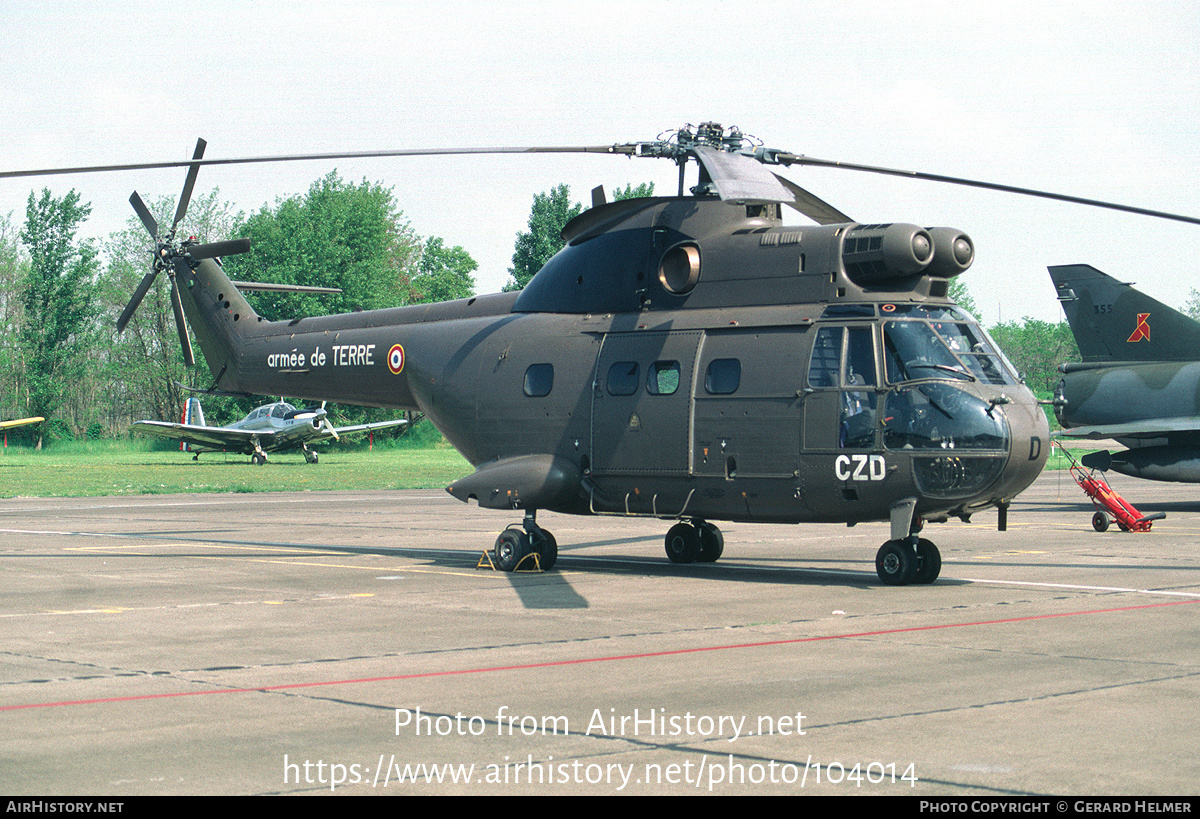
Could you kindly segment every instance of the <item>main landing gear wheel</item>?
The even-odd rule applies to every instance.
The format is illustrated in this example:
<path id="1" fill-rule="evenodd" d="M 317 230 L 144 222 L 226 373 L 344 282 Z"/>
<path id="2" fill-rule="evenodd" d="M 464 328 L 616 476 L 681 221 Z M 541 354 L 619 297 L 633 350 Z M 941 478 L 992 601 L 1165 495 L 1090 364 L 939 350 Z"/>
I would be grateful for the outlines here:
<path id="1" fill-rule="evenodd" d="M 932 542 L 925 539 L 919 539 L 914 547 L 911 540 L 887 541 L 879 550 L 876 557 L 876 567 L 879 578 L 886 585 L 928 584 L 935 581 L 940 574 L 941 562 L 940 552 Z"/>
<path id="2" fill-rule="evenodd" d="M 318 457 L 318 453 L 314 451 L 305 449 L 304 452 L 305 459 L 307 463 L 312 464 L 317 464 L 319 459 Z"/>
<path id="3" fill-rule="evenodd" d="M 934 582 L 940 574 L 941 562 L 940 552 L 931 541 L 924 539 L 919 539 L 916 550 L 917 565 L 913 582 L 919 584 L 928 584 Z"/>
<path id="4" fill-rule="evenodd" d="M 714 562 L 722 556 L 724 544 L 723 535 L 718 527 L 706 521 L 697 520 L 689 522 L 684 521 L 677 524 L 668 531 L 665 541 L 665 548 L 668 558 L 674 563 L 682 564 L 696 562 Z"/>
<path id="5" fill-rule="evenodd" d="M 665 547 L 668 558 L 674 563 L 682 564 L 695 562 L 701 555 L 701 536 L 699 530 L 689 522 L 680 522 L 671 528 L 668 532 L 665 539 Z"/>
<path id="6" fill-rule="evenodd" d="M 252 463 L 256 465 L 260 466 L 264 465 L 267 461 L 267 457 L 265 454 L 256 452 L 252 456 Z"/>
<path id="7" fill-rule="evenodd" d="M 700 536 L 700 553 L 697 559 L 700 562 L 716 562 L 723 553 L 724 542 L 722 533 L 718 527 L 706 521 L 697 521 L 696 526 Z"/>

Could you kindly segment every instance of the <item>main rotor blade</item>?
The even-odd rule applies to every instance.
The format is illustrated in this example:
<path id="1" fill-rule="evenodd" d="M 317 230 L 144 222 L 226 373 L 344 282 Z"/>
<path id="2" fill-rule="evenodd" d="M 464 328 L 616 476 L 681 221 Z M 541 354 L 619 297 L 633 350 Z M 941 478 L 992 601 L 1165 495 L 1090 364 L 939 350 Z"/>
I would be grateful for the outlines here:
<path id="1" fill-rule="evenodd" d="M 171 300 L 178 334 L 186 366 L 191 367 L 195 363 L 193 351 L 188 332 L 178 287 L 177 280 L 173 277 L 172 282 Z"/>
<path id="2" fill-rule="evenodd" d="M 780 182 L 780 178 L 755 159 L 742 154 L 723 151 L 709 146 L 697 145 L 691 149 L 715 186 L 721 199 L 727 201 L 754 203 L 792 202 L 793 196 Z"/>
<path id="3" fill-rule="evenodd" d="M 1200 218 L 1111 202 L 1062 194 L 1041 190 L 935 174 L 828 160 L 781 153 L 777 157 L 780 164 L 789 165 L 793 164 L 834 168 L 917 179 L 998 191 L 1097 207 L 1193 224 L 1200 225 Z"/>
<path id="4" fill-rule="evenodd" d="M 779 182 L 790 191 L 794 199 L 785 203 L 820 225 L 846 223 L 856 221 L 836 208 L 785 177 L 775 175 Z"/>
<path id="5" fill-rule="evenodd" d="M 117 320 L 116 326 L 118 333 L 122 332 L 148 291 L 158 272 L 157 266 L 153 268 L 144 276 L 134 292 L 132 297 Z"/>
<path id="6" fill-rule="evenodd" d="M 637 144 L 615 144 L 595 146 L 548 146 L 453 148 L 427 148 L 369 151 L 324 153 L 180 161 L 120 164 L 10 171 L 0 171 L 0 179 L 11 178 L 173 168 L 299 161 L 416 156 L 488 155 L 497 154 L 546 153 L 594 153 L 636 155 Z"/>
<path id="7" fill-rule="evenodd" d="M 156 221 L 136 191 L 134 191 L 129 200 L 135 211 L 147 229 L 152 239 L 157 240 L 158 236 L 158 227 Z"/>
<path id="8" fill-rule="evenodd" d="M 184 252 L 194 260 L 198 260 L 239 254 L 249 252 L 251 246 L 249 239 L 239 239 L 227 240 L 185 247 Z"/>
<path id="9" fill-rule="evenodd" d="M 178 205 L 172 229 L 173 232 L 182 221 L 187 209 L 199 169 L 198 165 L 192 164 L 189 169 Z M 202 159 L 206 146 L 206 141 L 201 138 L 197 140 L 193 156 L 194 161 Z"/>

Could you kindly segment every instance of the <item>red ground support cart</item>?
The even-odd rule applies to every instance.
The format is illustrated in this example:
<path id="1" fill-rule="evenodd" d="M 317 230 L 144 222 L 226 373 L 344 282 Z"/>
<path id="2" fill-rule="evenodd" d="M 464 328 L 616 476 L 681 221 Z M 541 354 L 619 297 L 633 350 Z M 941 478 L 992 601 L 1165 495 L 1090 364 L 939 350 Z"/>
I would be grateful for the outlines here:
<path id="1" fill-rule="evenodd" d="M 1122 531 L 1146 532 L 1151 530 L 1152 521 L 1166 518 L 1164 511 L 1150 515 L 1143 515 L 1131 504 L 1110 488 L 1106 481 L 1094 470 L 1088 471 L 1060 444 L 1055 443 L 1059 449 L 1064 453 L 1071 463 L 1069 470 L 1073 478 L 1089 497 L 1092 501 L 1096 511 L 1092 519 L 1093 527 L 1099 532 L 1105 532 L 1110 524 L 1110 516 Z"/>

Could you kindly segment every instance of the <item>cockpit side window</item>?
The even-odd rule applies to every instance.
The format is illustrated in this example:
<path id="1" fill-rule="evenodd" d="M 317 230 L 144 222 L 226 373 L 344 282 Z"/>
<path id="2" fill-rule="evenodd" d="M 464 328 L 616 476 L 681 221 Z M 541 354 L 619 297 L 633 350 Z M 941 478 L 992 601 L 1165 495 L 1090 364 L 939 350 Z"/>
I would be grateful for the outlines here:
<path id="1" fill-rule="evenodd" d="M 873 332 L 870 326 L 824 326 L 819 329 L 815 338 L 808 374 L 809 387 L 838 389 L 839 421 L 838 444 L 840 448 L 873 448 L 876 443 L 877 396 L 875 390 L 877 375 Z"/>
<path id="2" fill-rule="evenodd" d="M 871 327 L 849 327 L 847 333 L 846 367 L 843 382 L 846 386 L 876 386 L 876 370 L 872 332 Z"/>

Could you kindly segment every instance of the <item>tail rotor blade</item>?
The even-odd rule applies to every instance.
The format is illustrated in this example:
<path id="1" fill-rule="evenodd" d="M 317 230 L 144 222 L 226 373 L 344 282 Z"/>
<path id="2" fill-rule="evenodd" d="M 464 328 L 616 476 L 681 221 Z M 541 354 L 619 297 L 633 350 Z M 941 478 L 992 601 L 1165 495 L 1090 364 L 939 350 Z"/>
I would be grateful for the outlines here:
<path id="1" fill-rule="evenodd" d="M 157 267 L 153 267 L 142 279 L 129 302 L 118 319 L 116 326 L 118 332 L 122 332 L 148 291 L 158 271 Z"/>
<path id="2" fill-rule="evenodd" d="M 234 239 L 186 247 L 186 253 L 194 260 L 198 260 L 232 255 L 249 252 L 251 246 L 249 239 Z"/>
<path id="3" fill-rule="evenodd" d="M 199 164 L 191 164 L 189 169 L 177 208 L 173 228 L 177 228 L 185 215 L 199 170 Z M 203 158 L 206 145 L 206 141 L 201 138 L 197 142 L 192 160 L 199 160 Z"/>
<path id="4" fill-rule="evenodd" d="M 156 221 L 136 191 L 131 196 L 129 200 L 135 211 L 147 229 L 152 239 L 157 239 L 158 235 L 158 226 Z"/>
<path id="5" fill-rule="evenodd" d="M 180 342 L 186 366 L 191 367 L 195 363 L 193 351 L 180 298 L 177 282 L 173 279 L 172 286 L 171 301 Z"/>

